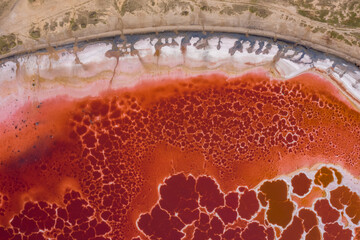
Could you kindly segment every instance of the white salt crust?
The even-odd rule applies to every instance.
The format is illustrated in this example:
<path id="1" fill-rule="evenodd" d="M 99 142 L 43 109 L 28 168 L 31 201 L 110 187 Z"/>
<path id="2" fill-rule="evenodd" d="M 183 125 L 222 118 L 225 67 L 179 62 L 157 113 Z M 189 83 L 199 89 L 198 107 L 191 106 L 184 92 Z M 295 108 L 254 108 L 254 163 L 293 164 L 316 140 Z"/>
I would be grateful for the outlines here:
<path id="1" fill-rule="evenodd" d="M 356 100 L 355 105 L 360 98 L 360 71 L 356 71 L 348 63 L 335 63 L 334 58 L 324 57 L 322 58 L 311 56 L 305 51 L 301 51 L 289 46 L 285 47 L 263 39 L 240 39 L 229 36 L 217 36 L 205 38 L 178 36 L 173 38 L 169 37 L 155 38 L 145 37 L 133 43 L 119 44 L 115 47 L 109 42 L 90 43 L 80 49 L 76 48 L 19 56 L 5 62 L 0 67 L 0 110 L 1 114 L 0 121 L 15 111 L 27 101 L 41 101 L 58 96 L 66 95 L 70 98 L 80 98 L 86 96 L 95 96 L 101 92 L 110 88 L 122 88 L 131 87 L 145 81 L 175 74 L 182 76 L 220 70 L 232 76 L 260 66 L 276 75 L 274 77 L 286 80 L 307 71 L 321 71 L 334 79 L 350 97 Z M 182 45 L 183 40 L 187 40 L 188 44 Z M 119 49 L 116 56 L 116 48 Z"/>

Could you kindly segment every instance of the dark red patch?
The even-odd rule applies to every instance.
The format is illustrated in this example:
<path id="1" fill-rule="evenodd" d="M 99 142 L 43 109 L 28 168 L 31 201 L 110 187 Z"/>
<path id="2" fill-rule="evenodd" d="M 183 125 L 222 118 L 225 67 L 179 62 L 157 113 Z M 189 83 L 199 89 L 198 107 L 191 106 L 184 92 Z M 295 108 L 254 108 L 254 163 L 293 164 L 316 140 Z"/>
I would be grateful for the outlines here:
<path id="1" fill-rule="evenodd" d="M 340 217 L 340 213 L 335 209 L 331 207 L 328 200 L 326 199 L 319 199 L 321 200 L 317 200 L 314 206 L 314 210 L 316 211 L 318 216 L 320 217 L 322 222 L 325 223 L 329 223 L 334 222 Z"/>
<path id="2" fill-rule="evenodd" d="M 292 223 L 284 230 L 281 236 L 280 240 L 300 240 L 302 235 L 304 231 L 301 219 L 295 216 L 294 217 Z"/>
<path id="3" fill-rule="evenodd" d="M 257 193 L 253 190 L 247 191 L 249 190 L 244 190 L 246 191 L 242 194 L 240 198 L 238 212 L 240 217 L 245 219 L 250 220 L 253 215 L 259 210 L 259 203 L 256 194 Z"/>
<path id="4" fill-rule="evenodd" d="M 225 202 L 227 206 L 232 208 L 233 209 L 237 209 L 239 204 L 239 194 L 236 192 L 232 192 L 228 193 L 225 197 Z"/>
<path id="5" fill-rule="evenodd" d="M 178 231 L 182 229 L 177 229 L 177 226 L 173 224 L 173 223 L 170 219 L 170 215 L 165 211 L 160 208 L 157 204 L 153 209 L 150 214 L 145 214 L 141 215 L 137 223 L 139 227 L 145 234 L 154 238 L 179 240 L 184 236 L 183 232 Z"/>
<path id="6" fill-rule="evenodd" d="M 198 201 L 199 195 L 195 190 L 195 179 L 191 176 L 187 177 L 183 174 L 179 174 L 171 177 L 166 180 L 164 185 L 160 186 L 160 196 L 161 198 L 159 202 L 160 206 L 171 214 L 178 213 L 179 217 L 185 224 L 189 224 L 197 219 L 199 215 L 198 205 Z"/>
<path id="7" fill-rule="evenodd" d="M 333 223 L 329 224 L 326 224 L 324 228 L 325 231 L 323 235 L 324 240 L 351 240 L 352 238 L 352 231 L 349 229 L 345 229 L 337 223 Z"/>
<path id="8" fill-rule="evenodd" d="M 265 233 L 265 229 L 262 225 L 261 227 L 257 222 L 253 222 L 255 223 L 250 223 L 244 231 L 242 232 L 241 237 L 245 240 L 267 240 L 267 234 Z"/>
<path id="9" fill-rule="evenodd" d="M 200 194 L 200 205 L 204 207 L 210 212 L 212 212 L 216 207 L 223 206 L 224 204 L 224 194 L 220 191 L 218 186 L 212 178 L 206 176 L 202 176 L 197 179 L 196 187 L 196 191 Z"/>
<path id="10" fill-rule="evenodd" d="M 231 208 L 226 206 L 224 207 L 220 207 L 216 209 L 216 213 L 217 213 L 224 223 L 226 225 L 230 223 L 232 223 L 236 220 L 237 216 L 237 212 Z"/>
<path id="11" fill-rule="evenodd" d="M 315 227 L 312 228 L 306 235 L 305 240 L 321 240 L 322 238 L 321 232 L 320 232 L 319 228 L 315 226 Z"/>
<path id="12" fill-rule="evenodd" d="M 303 208 L 301 210 L 300 208 L 299 215 L 298 213 L 299 217 L 303 220 L 303 225 L 306 232 L 310 231 L 312 228 L 318 224 L 317 216 L 316 215 L 312 210 Z"/>
<path id="13" fill-rule="evenodd" d="M 307 193 L 309 192 L 311 181 L 304 173 L 300 173 L 300 174 L 294 176 L 291 181 L 293 189 L 293 193 L 295 193 L 299 195 L 299 196 L 303 196 Z"/>

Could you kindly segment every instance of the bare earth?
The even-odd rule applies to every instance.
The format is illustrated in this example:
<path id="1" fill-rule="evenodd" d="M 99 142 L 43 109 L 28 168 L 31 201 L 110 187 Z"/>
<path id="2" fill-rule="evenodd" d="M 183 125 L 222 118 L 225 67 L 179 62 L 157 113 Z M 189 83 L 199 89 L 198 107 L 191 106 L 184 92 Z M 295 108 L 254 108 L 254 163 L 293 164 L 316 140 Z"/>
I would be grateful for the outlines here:
<path id="1" fill-rule="evenodd" d="M 172 31 L 199 31 L 210 32 L 214 31 L 235 32 L 258 35 L 287 40 L 333 54 L 360 65 L 360 3 L 355 0 L 312 0 L 308 1 L 292 0 L 271 1 L 259 0 L 210 0 L 206 1 L 194 0 L 68 0 L 2 0 L 0 4 L 0 59 L 12 55 L 67 43 L 116 35 L 151 32 Z"/>

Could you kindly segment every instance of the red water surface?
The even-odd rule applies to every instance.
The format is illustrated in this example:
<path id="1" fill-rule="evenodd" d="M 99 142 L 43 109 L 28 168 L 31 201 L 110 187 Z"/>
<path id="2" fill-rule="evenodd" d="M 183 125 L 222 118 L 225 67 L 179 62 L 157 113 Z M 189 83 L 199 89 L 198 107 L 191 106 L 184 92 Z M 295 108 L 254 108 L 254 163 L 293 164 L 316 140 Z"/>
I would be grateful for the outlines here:
<path id="1" fill-rule="evenodd" d="M 360 234 L 336 222 L 342 209 L 353 224 L 358 224 L 360 217 L 359 196 L 349 188 L 340 187 L 342 175 L 335 169 L 323 167 L 312 180 L 303 173 L 293 177 L 292 186 L 284 181 L 271 179 L 317 163 L 330 163 L 343 167 L 357 177 L 360 172 L 359 159 L 360 115 L 337 91 L 330 83 L 313 74 L 304 74 L 288 81 L 270 80 L 266 74 L 253 72 L 232 79 L 220 74 L 205 75 L 142 85 L 132 89 L 107 92 L 95 97 L 72 101 L 64 97 L 27 105 L 0 127 L 2 135 L 0 178 L 0 239 L 68 239 L 221 239 L 299 239 L 303 234 L 308 239 L 340 239 L 345 240 Z M 340 189 L 331 191 L 331 199 L 318 198 L 314 209 L 295 204 L 289 196 L 293 193 L 298 197 L 313 195 L 309 185 L 313 183 L 323 190 L 333 181 Z M 318 214 L 325 225 L 324 231 L 319 229 L 314 214 Z M 257 190 L 252 189 L 268 178 Z"/>

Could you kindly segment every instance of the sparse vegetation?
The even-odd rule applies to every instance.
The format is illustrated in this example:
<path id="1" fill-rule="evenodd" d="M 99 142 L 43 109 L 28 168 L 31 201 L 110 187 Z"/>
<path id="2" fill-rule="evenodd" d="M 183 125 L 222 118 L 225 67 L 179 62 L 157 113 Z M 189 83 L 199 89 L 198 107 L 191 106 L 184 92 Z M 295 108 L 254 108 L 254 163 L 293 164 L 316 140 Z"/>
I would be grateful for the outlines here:
<path id="1" fill-rule="evenodd" d="M 357 15 L 353 14 L 351 15 L 350 15 L 349 19 L 348 19 L 344 21 L 343 22 L 344 25 L 352 27 L 360 27 L 360 15 L 358 18 Z"/>
<path id="2" fill-rule="evenodd" d="M 317 27 L 315 28 L 314 28 L 312 32 L 315 33 L 319 32 L 324 33 L 326 32 L 326 29 L 323 27 Z"/>
<path id="3" fill-rule="evenodd" d="M 293 5 L 297 7 L 298 13 L 303 16 L 311 19 L 317 21 L 327 23 L 334 26 L 353 27 L 353 28 L 360 27 L 360 1 L 356 0 L 333 1 L 327 0 L 319 0 L 315 1 L 311 0 L 290 0 L 289 2 Z"/>
<path id="4" fill-rule="evenodd" d="M 136 0 L 125 0 L 121 6 L 120 13 L 123 17 L 125 14 L 126 13 L 134 13 L 134 11 L 142 9 L 142 5 Z"/>
<path id="5" fill-rule="evenodd" d="M 3 12 L 8 6 L 9 2 L 4 0 L 5 1 L 1 1 L 0 4 L 0 16 L 1 16 Z"/>
<path id="6" fill-rule="evenodd" d="M 99 14 L 95 11 L 93 11 L 89 13 L 88 16 L 88 24 L 92 24 L 95 25 L 100 22 L 99 15 L 101 14 Z"/>
<path id="7" fill-rule="evenodd" d="M 17 45 L 23 44 L 22 43 L 22 42 L 18 40 L 16 36 L 12 32 L 12 34 L 0 36 L 0 54 L 4 54 L 9 52 L 9 51 Z"/>
<path id="8" fill-rule="evenodd" d="M 37 28 L 33 27 L 32 27 L 29 32 L 30 37 L 34 39 L 36 39 L 40 38 L 41 34 L 40 32 L 40 28 L 38 26 Z"/>
<path id="9" fill-rule="evenodd" d="M 352 33 L 352 34 L 356 39 L 360 41 L 360 33 Z"/>
<path id="10" fill-rule="evenodd" d="M 78 24 L 73 17 L 71 20 L 70 18 L 70 29 L 73 31 L 77 31 L 79 29 L 79 25 Z"/>
<path id="11" fill-rule="evenodd" d="M 264 8 L 255 6 L 250 6 L 249 8 L 249 12 L 250 12 L 262 18 L 265 18 L 272 14 L 272 12 Z"/>
<path id="12" fill-rule="evenodd" d="M 93 11 L 89 13 L 89 18 L 93 19 L 97 18 L 97 12 L 95 11 Z"/>
<path id="13" fill-rule="evenodd" d="M 84 29 L 85 28 L 90 24 L 95 25 L 100 22 L 105 22 L 100 19 L 101 13 L 94 11 L 89 12 L 83 11 L 85 12 L 80 12 L 74 17 L 70 19 L 69 23 L 70 28 L 72 31 L 76 31 L 82 28 Z M 65 23 L 61 22 L 60 21 L 60 26 L 61 26 Z"/>
<path id="14" fill-rule="evenodd" d="M 353 44 L 347 39 L 345 39 L 344 42 L 349 45 L 352 46 Z"/>
<path id="15" fill-rule="evenodd" d="M 43 27 L 43 30 L 46 31 L 49 29 L 49 25 L 51 25 L 47 22 L 46 22 Z"/>
<path id="16" fill-rule="evenodd" d="M 340 40 L 344 40 L 345 39 L 343 35 L 338 33 L 339 32 L 333 31 L 328 31 L 328 35 L 329 34 L 331 38 Z"/>
<path id="17" fill-rule="evenodd" d="M 55 30 L 58 25 L 59 24 L 55 21 L 51 22 L 50 26 L 50 30 L 52 31 L 56 31 Z"/>
<path id="18" fill-rule="evenodd" d="M 239 15 L 248 10 L 248 6 L 244 5 L 237 4 L 233 4 L 230 8 L 230 6 L 225 6 L 225 7 L 221 9 L 219 13 L 222 14 L 232 15 L 239 14 Z"/>

